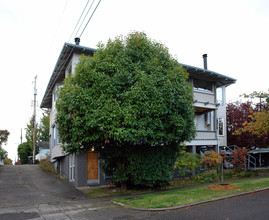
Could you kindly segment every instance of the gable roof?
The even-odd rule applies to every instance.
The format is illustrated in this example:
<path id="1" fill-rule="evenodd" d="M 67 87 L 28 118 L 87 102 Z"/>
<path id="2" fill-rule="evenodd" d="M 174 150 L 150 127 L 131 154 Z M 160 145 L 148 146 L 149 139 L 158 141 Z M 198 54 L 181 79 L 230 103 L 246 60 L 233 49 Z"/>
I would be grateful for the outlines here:
<path id="1" fill-rule="evenodd" d="M 71 58 L 74 53 L 88 55 L 94 55 L 92 54 L 98 50 L 91 48 L 78 45 L 71 44 L 69 43 L 65 43 L 62 49 L 55 66 L 51 77 L 47 87 L 40 106 L 42 108 L 51 108 L 52 102 L 52 95 L 55 84 L 56 84 L 63 81 L 65 76 L 65 70 L 70 61 Z"/>

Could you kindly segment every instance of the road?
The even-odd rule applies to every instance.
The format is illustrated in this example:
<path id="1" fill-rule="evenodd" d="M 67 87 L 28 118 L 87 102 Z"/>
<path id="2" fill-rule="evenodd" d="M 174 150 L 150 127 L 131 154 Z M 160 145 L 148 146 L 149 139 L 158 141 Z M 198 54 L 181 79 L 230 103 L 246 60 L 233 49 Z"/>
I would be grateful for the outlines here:
<path id="1" fill-rule="evenodd" d="M 133 210 L 117 207 L 110 203 L 108 199 L 89 199 L 78 190 L 65 181 L 55 176 L 46 173 L 40 170 L 38 166 L 34 165 L 25 165 L 21 166 L 8 166 L 0 167 L 0 220 L 16 220 L 33 219 L 37 220 L 66 219 L 99 219 L 103 220 L 112 219 L 116 220 L 125 219 L 172 219 L 197 219 L 201 220 L 206 219 L 212 219 L 229 220 L 238 219 L 265 220 L 269 219 L 269 190 L 258 193 L 210 203 L 172 211 L 158 212 L 150 212 Z"/>

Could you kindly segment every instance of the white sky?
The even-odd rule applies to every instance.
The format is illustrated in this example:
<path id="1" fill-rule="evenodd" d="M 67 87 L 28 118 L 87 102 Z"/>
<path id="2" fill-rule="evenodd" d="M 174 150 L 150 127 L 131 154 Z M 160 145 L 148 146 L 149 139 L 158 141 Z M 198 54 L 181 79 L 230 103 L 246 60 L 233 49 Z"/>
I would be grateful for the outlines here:
<path id="1" fill-rule="evenodd" d="M 175 55 L 179 62 L 198 67 L 203 67 L 202 54 L 208 53 L 208 69 L 237 79 L 237 83 L 227 88 L 227 101 L 234 101 L 238 99 L 240 94 L 255 91 L 268 91 L 268 77 L 269 47 L 269 0 L 263 0 L 140 0 L 102 0 L 98 8 L 81 38 L 81 45 L 95 48 L 99 41 L 106 43 L 108 39 L 120 35 L 126 36 L 130 31 L 143 31 L 151 38 L 165 44 L 169 49 L 171 54 Z M 37 75 L 37 99 L 39 106 L 47 85 L 64 42 L 68 42 L 77 21 L 86 4 L 87 0 L 0 0 L 0 42 L 1 46 L 0 55 L 1 66 L 0 81 L 1 106 L 0 111 L 0 129 L 8 129 L 11 133 L 8 143 L 4 148 L 8 151 L 10 158 L 14 161 L 20 139 L 20 131 L 23 127 L 23 141 L 25 141 L 25 128 L 34 111 L 31 103 L 33 99 L 33 83 L 35 75 Z M 38 108 L 37 115 L 41 115 L 43 111 Z M 98 1 L 96 0 L 92 10 Z"/>

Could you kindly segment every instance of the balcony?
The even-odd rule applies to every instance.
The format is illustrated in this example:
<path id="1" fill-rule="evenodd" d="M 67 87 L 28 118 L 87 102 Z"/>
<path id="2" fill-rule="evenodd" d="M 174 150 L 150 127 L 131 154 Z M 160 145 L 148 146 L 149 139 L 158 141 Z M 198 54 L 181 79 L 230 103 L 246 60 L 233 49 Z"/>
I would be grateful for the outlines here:
<path id="1" fill-rule="evenodd" d="M 218 108 L 218 104 L 216 103 L 215 102 L 215 96 L 213 92 L 202 91 L 194 89 L 193 91 L 194 93 L 194 103 L 195 111 L 197 114 L 201 114 L 212 111 L 216 110 Z"/>
<path id="2" fill-rule="evenodd" d="M 190 142 L 186 143 L 187 146 L 194 145 L 217 145 L 218 143 L 218 141 L 216 135 L 216 131 L 204 131 L 200 130 L 196 132 L 196 137 Z"/>

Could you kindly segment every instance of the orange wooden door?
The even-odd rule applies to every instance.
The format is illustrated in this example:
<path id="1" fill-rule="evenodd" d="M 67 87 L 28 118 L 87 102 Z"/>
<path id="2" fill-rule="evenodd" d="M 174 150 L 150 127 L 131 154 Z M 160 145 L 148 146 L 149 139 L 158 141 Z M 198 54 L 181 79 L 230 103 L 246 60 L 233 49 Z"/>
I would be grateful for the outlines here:
<path id="1" fill-rule="evenodd" d="M 87 156 L 87 179 L 90 180 L 97 180 L 98 178 L 98 157 L 97 153 L 92 153 L 94 152 L 89 153 L 88 151 Z"/>

